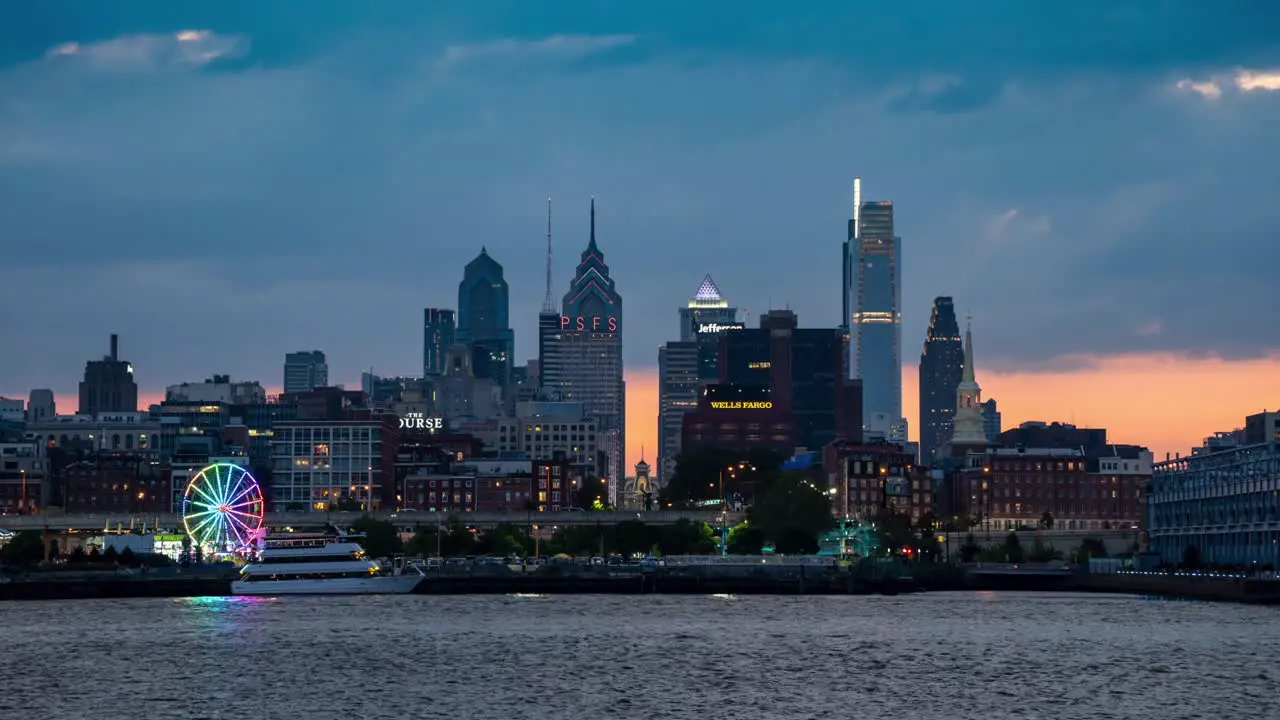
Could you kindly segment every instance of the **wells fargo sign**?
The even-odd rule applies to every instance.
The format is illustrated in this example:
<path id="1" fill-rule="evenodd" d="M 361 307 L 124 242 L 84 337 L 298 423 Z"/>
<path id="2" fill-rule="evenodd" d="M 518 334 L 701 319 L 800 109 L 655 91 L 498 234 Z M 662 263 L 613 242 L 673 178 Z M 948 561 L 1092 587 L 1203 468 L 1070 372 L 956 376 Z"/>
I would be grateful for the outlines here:
<path id="1" fill-rule="evenodd" d="M 774 408 L 772 401 L 712 401 L 710 405 L 712 409 L 734 410 L 739 409 L 751 409 L 766 410 Z"/>

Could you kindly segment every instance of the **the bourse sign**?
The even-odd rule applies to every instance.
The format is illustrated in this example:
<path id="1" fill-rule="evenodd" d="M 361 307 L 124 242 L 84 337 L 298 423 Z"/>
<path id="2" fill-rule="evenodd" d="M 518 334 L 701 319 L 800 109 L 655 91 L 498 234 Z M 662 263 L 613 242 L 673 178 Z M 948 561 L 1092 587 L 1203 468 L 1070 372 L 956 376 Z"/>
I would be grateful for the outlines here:
<path id="1" fill-rule="evenodd" d="M 428 432 L 436 432 L 443 429 L 443 418 L 437 417 L 427 417 L 422 413 L 408 413 L 398 418 L 400 429 L 416 430 L 420 430 Z"/>

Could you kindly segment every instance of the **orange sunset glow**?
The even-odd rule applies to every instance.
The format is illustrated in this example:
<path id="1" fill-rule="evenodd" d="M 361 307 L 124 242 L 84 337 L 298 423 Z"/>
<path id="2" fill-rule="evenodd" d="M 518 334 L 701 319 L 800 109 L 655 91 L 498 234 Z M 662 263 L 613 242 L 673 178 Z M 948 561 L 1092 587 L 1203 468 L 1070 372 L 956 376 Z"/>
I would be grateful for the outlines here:
<path id="1" fill-rule="evenodd" d="M 1245 416 L 1275 407 L 1280 398 L 1280 355 L 1254 360 L 1189 359 L 1173 356 L 1136 354 L 1089 359 L 1088 369 L 1069 371 L 1024 371 L 1000 373 L 983 370 L 979 357 L 977 375 L 985 398 L 996 398 L 1006 430 L 1031 420 L 1071 422 L 1081 427 L 1105 427 L 1112 442 L 1146 445 L 1162 460 L 1166 453 L 1185 453 L 1213 432 L 1241 427 Z M 627 372 L 627 449 L 629 473 L 641 455 L 641 448 L 652 465 L 657 444 L 658 385 L 656 369 L 646 368 Z M 918 437 L 918 371 L 915 365 L 904 367 L 904 411 L 910 423 L 912 440 Z"/>

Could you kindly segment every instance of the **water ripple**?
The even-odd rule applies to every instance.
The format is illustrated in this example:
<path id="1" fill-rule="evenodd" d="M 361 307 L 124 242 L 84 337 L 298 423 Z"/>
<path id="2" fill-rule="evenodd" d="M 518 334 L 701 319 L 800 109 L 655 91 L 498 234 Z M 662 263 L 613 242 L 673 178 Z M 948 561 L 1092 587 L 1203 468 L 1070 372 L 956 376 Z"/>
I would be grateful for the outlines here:
<path id="1" fill-rule="evenodd" d="M 1076 720 L 1280 717 L 1273 649 L 1280 640 L 1280 624 L 1273 609 L 1097 596 L 959 593 L 903 597 L 482 596 L 82 601 L 4 604 L 0 640 L 0 677 L 6 678 L 0 716 L 68 720 L 92 717 L 311 719 L 486 718 L 545 720 L 567 718 L 721 719 L 828 718 L 943 720 L 1034 718 Z"/>

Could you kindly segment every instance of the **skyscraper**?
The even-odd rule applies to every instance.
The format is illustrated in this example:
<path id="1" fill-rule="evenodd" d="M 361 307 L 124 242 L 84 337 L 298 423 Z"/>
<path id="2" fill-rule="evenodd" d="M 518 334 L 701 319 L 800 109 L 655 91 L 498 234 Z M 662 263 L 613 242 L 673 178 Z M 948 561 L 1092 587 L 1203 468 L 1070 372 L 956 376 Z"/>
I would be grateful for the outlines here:
<path id="1" fill-rule="evenodd" d="M 707 274 L 686 307 L 679 308 L 680 342 L 667 342 L 659 351 L 660 386 L 659 391 L 659 428 L 658 487 L 662 487 L 673 478 L 677 457 L 681 450 L 683 414 L 696 409 L 699 393 L 703 386 L 718 381 L 719 340 L 722 333 L 742 330 L 745 326 L 737 321 L 737 310 L 723 297 L 711 276 Z"/>
<path id="2" fill-rule="evenodd" d="M 444 375 L 445 357 L 449 347 L 455 343 L 456 316 L 454 311 L 448 309 L 426 308 L 424 314 L 423 369 L 423 378 Z"/>
<path id="3" fill-rule="evenodd" d="M 854 187 L 854 216 L 849 222 L 847 239 L 844 245 L 844 317 L 841 323 L 849 329 L 852 377 L 863 380 L 863 418 L 888 417 L 894 428 L 889 437 L 896 442 L 906 442 L 906 424 L 902 416 L 901 274 L 902 270 L 901 239 L 894 234 L 894 207 L 891 201 L 862 201 L 861 182 L 857 177 Z"/>
<path id="4" fill-rule="evenodd" d="M 596 240 L 595 211 L 593 198 L 590 213 L 590 236 L 587 248 L 583 251 L 568 293 L 564 296 L 558 328 L 551 327 L 549 312 L 540 313 L 540 371 L 544 394 L 567 401 L 583 403 L 585 414 L 597 422 L 599 448 L 605 459 L 597 464 L 608 484 L 611 503 L 617 505 L 619 485 L 624 479 L 625 431 L 625 390 L 621 349 L 622 300 L 616 289 Z"/>
<path id="5" fill-rule="evenodd" d="M 283 388 L 285 393 L 295 393 L 306 392 L 319 387 L 325 387 L 329 386 L 328 371 L 325 353 L 317 350 L 286 353 L 283 376 Z"/>
<path id="6" fill-rule="evenodd" d="M 481 253 L 465 267 L 463 280 L 459 283 L 456 341 L 466 346 L 472 354 L 471 366 L 477 377 L 494 379 L 505 391 L 510 378 L 514 349 L 514 334 L 509 325 L 509 289 L 504 277 L 503 267 L 487 253 L 487 249 L 482 247 Z"/>
<path id="7" fill-rule="evenodd" d="M 113 333 L 110 337 L 110 354 L 101 360 L 87 362 L 83 380 L 79 386 L 79 414 L 94 414 L 106 412 L 137 412 L 137 385 L 134 378 L 132 365 L 118 358 L 118 336 Z"/>
<path id="8" fill-rule="evenodd" d="M 956 404 L 956 394 L 964 369 L 964 349 L 951 297 L 936 297 L 919 365 L 919 431 L 922 461 L 931 465 L 937 451 L 951 439 Z"/>

